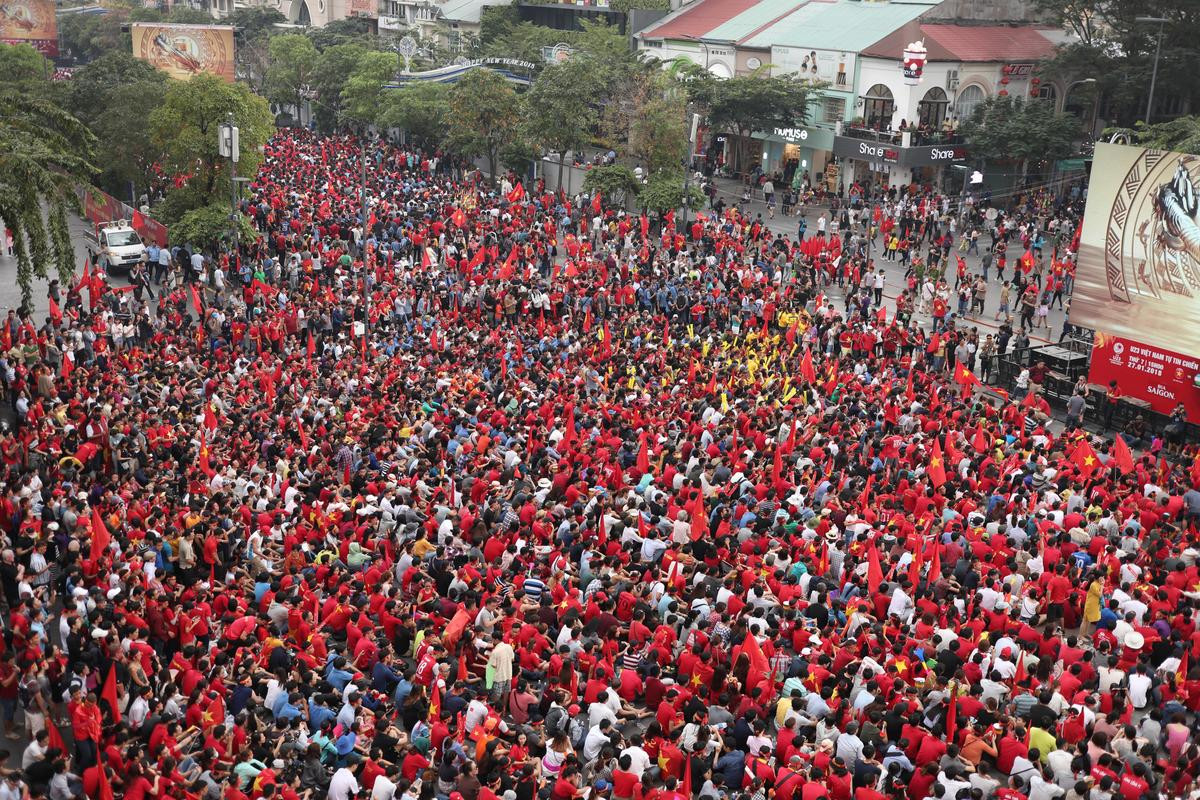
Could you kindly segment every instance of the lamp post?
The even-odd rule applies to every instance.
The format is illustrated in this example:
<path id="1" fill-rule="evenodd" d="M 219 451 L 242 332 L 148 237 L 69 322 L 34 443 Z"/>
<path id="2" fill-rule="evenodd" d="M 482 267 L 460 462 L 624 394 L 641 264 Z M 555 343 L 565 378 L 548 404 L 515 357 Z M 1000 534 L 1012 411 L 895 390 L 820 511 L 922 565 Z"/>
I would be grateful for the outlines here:
<path id="1" fill-rule="evenodd" d="M 1070 90 L 1076 86 L 1089 84 L 1094 86 L 1099 82 L 1094 78 L 1091 77 L 1074 81 L 1068 84 L 1064 91 L 1063 107 L 1065 112 L 1066 103 Z M 1095 134 L 1096 122 L 1098 117 L 1099 97 L 1098 89 L 1097 94 L 1093 99 L 1092 106 L 1092 113 L 1089 131 L 1089 137 L 1095 139 Z"/>
<path id="2" fill-rule="evenodd" d="M 1163 26 L 1171 20 L 1161 17 L 1139 16 L 1135 18 L 1135 23 L 1144 24 L 1158 24 L 1158 30 L 1155 36 L 1156 40 L 1156 46 L 1147 104 L 1145 124 L 1150 124 L 1156 80 L 1162 41 L 1164 35 Z"/>
<path id="3" fill-rule="evenodd" d="M 230 159 L 231 214 L 230 218 L 233 231 L 233 262 L 230 267 L 235 271 L 239 268 L 239 239 L 238 178 L 236 172 L 236 165 L 240 158 L 239 128 L 235 124 L 233 115 L 231 111 L 227 116 L 227 120 L 219 126 L 219 154 Z"/>

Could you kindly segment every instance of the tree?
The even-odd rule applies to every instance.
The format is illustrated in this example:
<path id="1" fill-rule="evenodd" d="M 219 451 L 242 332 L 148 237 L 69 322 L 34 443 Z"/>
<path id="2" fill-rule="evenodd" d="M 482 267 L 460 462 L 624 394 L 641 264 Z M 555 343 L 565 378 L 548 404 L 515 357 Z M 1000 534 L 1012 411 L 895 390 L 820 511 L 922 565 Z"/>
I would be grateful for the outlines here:
<path id="1" fill-rule="evenodd" d="M 656 94 L 649 97 L 634 116 L 629 135 L 628 150 L 644 167 L 651 175 L 681 173 L 688 155 L 689 133 L 686 116 L 686 107 L 683 98 Z"/>
<path id="2" fill-rule="evenodd" d="M 1133 137 L 1137 144 L 1155 149 L 1200 155 L 1200 116 L 1185 116 L 1166 122 L 1147 125 L 1140 121 L 1132 132 Z"/>
<path id="3" fill-rule="evenodd" d="M 104 94 L 108 102 L 92 119 L 91 128 L 97 138 L 96 163 L 102 167 L 94 183 L 114 196 L 128 198 L 132 184 L 135 194 L 149 193 L 154 167 L 163 157 L 163 145 L 153 136 L 149 126 L 145 124 L 130 125 L 130 119 L 147 120 L 162 103 L 168 86 L 159 74 L 151 79 L 129 84 L 117 84 Z"/>
<path id="4" fill-rule="evenodd" d="M 47 278 L 52 265 L 60 281 L 69 282 L 74 270 L 74 251 L 67 222 L 66 210 L 78 206 L 75 190 L 78 184 L 86 184 L 95 170 L 91 163 L 94 137 L 82 123 L 52 103 L 10 87 L 0 88 L 0 106 L 6 110 L 0 117 L 0 216 L 13 233 L 15 255 L 18 263 L 17 278 L 23 305 L 28 306 L 32 297 L 32 283 L 35 278 Z M 43 212 L 43 204 L 49 208 L 48 224 Z"/>
<path id="5" fill-rule="evenodd" d="M 379 116 L 382 103 L 383 86 L 394 78 L 396 62 L 392 54 L 383 52 L 371 52 L 363 55 L 348 78 L 341 92 L 343 119 L 360 129 L 375 123 Z"/>
<path id="6" fill-rule="evenodd" d="M 287 17 L 277 9 L 260 6 L 239 8 L 223 20 L 223 24 L 234 26 L 243 40 L 253 40 L 265 35 L 270 37 L 275 25 L 288 23 Z"/>
<path id="7" fill-rule="evenodd" d="M 213 18 L 208 12 L 195 8 L 179 4 L 173 6 L 167 15 L 165 21 L 169 23 L 176 24 L 209 25 L 213 24 Z"/>
<path id="8" fill-rule="evenodd" d="M 668 212 L 685 207 L 695 211 L 703 207 L 705 198 L 702 192 L 695 186 L 688 186 L 686 192 L 683 185 L 682 176 L 659 175 L 651 178 L 641 189 L 638 196 L 638 204 L 644 209 L 661 217 Z"/>
<path id="9" fill-rule="evenodd" d="M 577 151 L 585 145 L 597 116 L 586 91 L 589 75 L 586 63 L 572 59 L 543 69 L 527 93 L 525 122 L 527 134 L 534 145 L 558 154 L 558 186 L 562 186 L 565 156 L 568 151 Z"/>
<path id="10" fill-rule="evenodd" d="M 314 104 L 314 115 L 318 129 L 327 133 L 336 130 L 340 120 L 342 100 L 341 95 L 346 82 L 358 63 L 370 50 L 358 44 L 337 44 L 329 47 L 320 54 L 312 75 L 312 83 L 318 101 Z"/>
<path id="11" fill-rule="evenodd" d="M 192 245 L 210 253 L 220 252 L 231 240 L 230 209 L 228 203 L 217 202 L 187 212 L 168 229 L 172 245 Z M 252 241 L 258 234 L 243 215 L 238 216 L 239 235 L 242 241 Z"/>
<path id="12" fill-rule="evenodd" d="M 372 20 L 362 17 L 348 17 L 341 19 L 335 20 L 321 27 L 309 29 L 307 34 L 319 50 L 323 51 L 339 45 L 354 44 L 369 48 L 378 41 Z"/>
<path id="13" fill-rule="evenodd" d="M 45 82 L 52 72 L 53 66 L 38 50 L 27 44 L 0 46 L 0 81 L 11 86 L 19 86 L 27 90 L 37 90 L 32 84 Z"/>
<path id="14" fill-rule="evenodd" d="M 759 72 L 721 80 L 709 75 L 688 82 L 687 87 L 693 101 L 707 110 L 710 125 L 715 129 L 730 129 L 740 138 L 734 151 L 733 168 L 737 171 L 747 171 L 750 167 L 750 135 L 756 131 L 769 131 L 776 127 L 790 127 L 803 126 L 808 121 L 808 108 L 817 85 L 804 83 L 792 76 L 772 77 Z"/>
<path id="15" fill-rule="evenodd" d="M 619 164 L 592 167 L 587 172 L 584 179 L 584 189 L 591 193 L 599 192 L 603 197 L 608 198 L 618 206 L 624 206 L 627 197 L 637 196 L 641 186 L 633 172 L 629 167 Z"/>
<path id="16" fill-rule="evenodd" d="M 58 17 L 58 25 L 62 55 L 85 63 L 112 52 L 131 52 L 131 34 L 121 29 L 129 20 L 129 10 L 114 8 L 103 14 L 69 14 Z"/>
<path id="17" fill-rule="evenodd" d="M 508 81 L 492 70 L 479 68 L 471 70 L 455 84 L 450 93 L 448 142 L 452 149 L 467 157 L 483 156 L 487 158 L 491 177 L 496 178 L 500 149 L 518 139 L 520 120 L 518 112 L 520 100 Z"/>
<path id="18" fill-rule="evenodd" d="M 385 91 L 377 124 L 384 128 L 402 128 L 422 143 L 431 146 L 440 146 L 447 134 L 447 124 L 446 111 L 450 90 L 447 84 L 433 82 L 413 81 L 395 90 Z"/>
<path id="19" fill-rule="evenodd" d="M 120 51 L 106 53 L 74 73 L 71 80 L 67 82 L 68 91 L 67 106 L 79 120 L 91 121 L 104 112 L 113 108 L 112 94 L 122 87 L 152 83 L 165 84 L 166 75 L 146 62 L 136 58 L 129 52 Z"/>
<path id="20" fill-rule="evenodd" d="M 970 118 L 962 123 L 961 130 L 973 155 L 977 157 L 1020 164 L 1022 182 L 1031 164 L 1055 161 L 1069 156 L 1075 149 L 1075 142 L 1078 136 L 1078 120 L 1069 114 L 1056 112 L 1052 103 L 1040 100 L 1027 100 L 1010 96 L 991 97 L 978 105 Z"/>
<path id="21" fill-rule="evenodd" d="M 169 224 L 175 222 L 183 213 L 212 202 L 213 198 L 228 191 L 228 184 L 217 185 L 218 175 L 228 175 L 228 161 L 219 155 L 217 130 L 230 114 L 239 128 L 240 148 L 239 173 L 253 176 L 262 159 L 262 148 L 273 130 L 273 119 L 266 101 L 255 95 L 243 84 L 229 84 L 214 75 L 199 74 L 186 81 L 171 81 L 161 104 L 150 116 L 149 124 L 153 143 L 163 148 L 163 168 L 169 172 L 188 176 L 188 204 L 171 204 L 171 217 L 163 220 Z"/>
<path id="22" fill-rule="evenodd" d="M 265 93 L 268 99 L 281 106 L 294 106 L 297 119 L 305 99 L 305 94 L 310 91 L 319 55 L 311 39 L 303 34 L 285 34 L 272 37 L 269 43 L 269 63 L 264 84 Z"/>

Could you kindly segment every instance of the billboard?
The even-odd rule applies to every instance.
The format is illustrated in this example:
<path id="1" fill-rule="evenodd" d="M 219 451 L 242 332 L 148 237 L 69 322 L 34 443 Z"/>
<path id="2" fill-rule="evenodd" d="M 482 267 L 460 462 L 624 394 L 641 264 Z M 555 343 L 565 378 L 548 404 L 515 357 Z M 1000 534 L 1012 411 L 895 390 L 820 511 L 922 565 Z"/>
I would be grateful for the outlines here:
<path id="1" fill-rule="evenodd" d="M 7 0 L 0 3 L 0 42 L 7 44 L 28 43 L 47 56 L 54 57 L 58 55 L 56 8 L 55 0 Z"/>
<path id="2" fill-rule="evenodd" d="M 1123 393 L 1149 402 L 1154 410 L 1168 413 L 1179 403 L 1186 405 L 1191 420 L 1200 420 L 1200 389 L 1193 386 L 1200 363 L 1200 236 L 1200 157 L 1141 148 L 1100 143 L 1096 146 L 1082 231 L 1069 322 L 1097 331 L 1090 376 L 1094 384 L 1116 379 Z"/>
<path id="3" fill-rule="evenodd" d="M 134 56 L 151 64 L 177 79 L 186 79 L 201 72 L 208 72 L 232 83 L 235 78 L 233 27 L 229 26 L 153 23 L 133 23 L 131 27 Z"/>
<path id="4" fill-rule="evenodd" d="M 92 224 L 122 219 L 131 220 L 131 225 L 145 241 L 152 241 L 164 246 L 168 243 L 168 228 L 160 222 L 139 213 L 129 205 L 94 187 L 84 186 L 76 188 L 85 216 Z"/>

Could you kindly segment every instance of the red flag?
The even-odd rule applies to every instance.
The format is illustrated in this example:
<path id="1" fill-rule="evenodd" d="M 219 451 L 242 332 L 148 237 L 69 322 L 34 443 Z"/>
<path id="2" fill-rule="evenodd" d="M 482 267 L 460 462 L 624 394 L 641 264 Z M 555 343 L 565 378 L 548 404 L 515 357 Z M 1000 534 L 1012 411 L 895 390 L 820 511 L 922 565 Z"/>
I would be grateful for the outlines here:
<path id="1" fill-rule="evenodd" d="M 102 764 L 97 764 L 98 775 L 97 800 L 114 800 L 114 796 L 110 782 L 106 771 L 106 767 Z"/>
<path id="2" fill-rule="evenodd" d="M 768 661 L 753 633 L 748 632 L 743 642 L 742 650 L 749 658 L 749 669 L 747 679 L 747 691 L 760 684 L 763 679 L 769 676 L 770 669 Z"/>
<path id="3" fill-rule="evenodd" d="M 206 443 L 202 443 L 199 452 L 199 465 L 201 470 L 205 476 L 211 479 L 216 473 L 211 467 L 210 462 L 209 450 Z"/>
<path id="4" fill-rule="evenodd" d="M 955 743 L 957 729 L 956 714 L 957 700 L 955 693 L 952 687 L 948 701 L 949 704 L 947 709 L 945 723 L 946 732 L 945 739 L 947 743 Z"/>
<path id="5" fill-rule="evenodd" d="M 934 334 L 929 341 L 926 350 L 927 354 L 932 354 L 936 352 L 941 342 L 941 335 L 940 332 Z"/>
<path id="6" fill-rule="evenodd" d="M 872 486 L 875 476 L 872 472 L 868 477 L 860 497 L 861 507 L 865 513 L 865 509 L 869 508 Z"/>
<path id="7" fill-rule="evenodd" d="M 782 448 L 777 446 L 774 451 L 773 460 L 772 471 L 771 473 L 772 483 L 777 484 L 780 482 L 782 469 Z"/>
<path id="8" fill-rule="evenodd" d="M 602 198 L 601 193 L 598 192 L 592 196 L 591 206 L 595 214 L 601 213 L 602 209 Z"/>
<path id="9" fill-rule="evenodd" d="M 585 311 L 583 322 L 583 329 L 584 333 L 590 332 L 592 325 L 592 314 L 591 309 L 589 306 Z"/>
<path id="10" fill-rule="evenodd" d="M 526 194 L 522 183 L 518 183 L 511 191 L 507 193 L 506 198 L 509 203 L 517 203 L 523 200 Z"/>
<path id="11" fill-rule="evenodd" d="M 937 580 L 941 574 L 940 546 L 940 542 L 935 538 L 933 542 L 933 554 L 930 560 L 929 579 L 930 583 Z M 929 523 L 932 524 L 932 517 Z"/>
<path id="12" fill-rule="evenodd" d="M 62 321 L 62 313 L 60 307 L 53 297 L 49 297 L 49 315 L 54 325 L 61 325 Z"/>
<path id="13" fill-rule="evenodd" d="M 640 473 L 645 474 L 649 472 L 650 468 L 650 464 L 648 448 L 647 435 L 643 432 L 640 437 L 639 451 L 637 457 L 636 466 Z"/>
<path id="14" fill-rule="evenodd" d="M 93 506 L 91 520 L 92 548 L 93 560 L 97 559 L 99 554 L 106 550 L 109 546 L 112 540 L 109 532 L 98 509 Z"/>
<path id="15" fill-rule="evenodd" d="M 1020 259 L 1020 266 L 1023 273 L 1028 274 L 1033 269 L 1034 263 L 1034 258 L 1032 254 L 1031 249 L 1027 248 L 1027 249 Z"/>
<path id="16" fill-rule="evenodd" d="M 426 247 L 422 247 L 422 259 L 421 266 L 422 270 L 428 270 L 432 265 L 432 260 L 430 254 L 430 248 Z"/>
<path id="17" fill-rule="evenodd" d="M 451 222 L 457 227 L 461 228 L 465 227 L 466 222 L 466 218 L 465 214 L 461 208 L 457 208 L 451 216 Z"/>
<path id="18" fill-rule="evenodd" d="M 73 356 L 68 352 L 64 352 L 62 358 L 61 373 L 61 377 L 65 379 L 69 378 L 74 369 Z"/>
<path id="19" fill-rule="evenodd" d="M 208 703 L 201 717 L 202 727 L 206 730 L 210 730 L 215 727 L 224 724 L 226 717 L 226 711 L 223 697 L 219 694 L 215 694 Z"/>
<path id="20" fill-rule="evenodd" d="M 873 595 L 877 593 L 881 584 L 883 583 L 883 573 L 880 561 L 879 551 L 876 545 L 873 541 L 869 546 L 868 555 L 868 560 L 867 581 L 870 594 Z"/>
<path id="21" fill-rule="evenodd" d="M 1133 471 L 1134 463 L 1131 452 L 1128 446 L 1125 442 L 1122 436 L 1118 434 L 1114 439 L 1113 454 L 1113 463 L 1120 469 L 1122 473 L 1128 473 Z"/>
<path id="22" fill-rule="evenodd" d="M 908 579 L 914 588 L 919 582 L 921 569 L 924 558 L 924 549 L 922 539 L 917 539 L 914 558 L 910 563 L 908 574 Z M 933 580 L 933 576 L 931 572 L 931 581 Z"/>
<path id="23" fill-rule="evenodd" d="M 460 652 L 458 656 L 457 672 L 456 679 L 459 682 L 466 682 L 469 678 L 469 673 L 467 665 L 465 652 Z"/>
<path id="24" fill-rule="evenodd" d="M 1100 462 L 1098 457 L 1094 450 L 1088 441 L 1084 438 L 1070 455 L 1070 461 L 1078 467 L 1085 477 L 1089 477 L 1094 471 L 1100 467 Z"/>
<path id="25" fill-rule="evenodd" d="M 876 313 L 876 316 L 878 324 L 886 324 L 887 318 L 887 314 L 885 306 L 881 304 Z"/>
<path id="26" fill-rule="evenodd" d="M 108 705 L 113 724 L 117 724 L 120 720 L 120 715 L 115 670 L 115 665 L 111 665 L 102 688 L 100 698 L 105 701 Z"/>
<path id="27" fill-rule="evenodd" d="M 689 753 L 685 753 L 685 764 L 683 782 L 681 788 L 683 795 L 687 800 L 691 800 L 692 794 L 692 762 L 693 756 Z"/>
<path id="28" fill-rule="evenodd" d="M 568 409 L 563 435 L 557 448 L 560 454 L 565 454 L 566 450 L 573 442 L 576 434 L 575 427 L 575 411 L 572 404 Z"/>
<path id="29" fill-rule="evenodd" d="M 812 359 L 811 350 L 806 350 L 802 358 L 800 367 L 801 375 L 806 382 L 811 384 L 816 382 L 816 377 L 815 368 Z"/>
<path id="30" fill-rule="evenodd" d="M 1018 657 L 1014 675 L 1014 684 L 1019 685 L 1026 680 L 1028 676 L 1024 662 L 1024 653 L 1022 650 Z"/>
<path id="31" fill-rule="evenodd" d="M 195 284 L 191 284 L 190 289 L 191 297 L 193 306 L 198 316 L 203 318 L 204 313 L 202 300 L 200 296 L 198 286 Z"/>
<path id="32" fill-rule="evenodd" d="M 218 422 L 213 407 L 212 402 L 205 404 L 203 411 L 203 425 L 205 429 L 210 431 L 215 430 L 218 426 Z"/>
<path id="33" fill-rule="evenodd" d="M 437 720 L 440 716 L 442 701 L 441 692 L 438 679 L 435 679 L 432 687 L 428 715 L 427 719 L 431 722 Z"/>
<path id="34" fill-rule="evenodd" d="M 642 237 L 647 238 L 649 231 L 649 221 L 645 212 L 643 212 L 640 217 L 640 225 Z"/>
<path id="35" fill-rule="evenodd" d="M 955 373 L 955 381 L 964 387 L 982 385 L 976 375 L 964 364 L 959 364 Z"/>
<path id="36" fill-rule="evenodd" d="M 48 738 L 47 743 L 48 748 L 57 748 L 64 752 L 67 752 L 64 741 L 59 730 L 54 723 L 51 715 L 47 715 L 45 721 Z"/>
<path id="37" fill-rule="evenodd" d="M 946 475 L 943 454 L 939 441 L 935 437 L 927 472 L 935 488 L 938 488 L 946 482 Z"/>
<path id="38" fill-rule="evenodd" d="M 315 341 L 311 330 L 309 330 L 307 335 L 306 350 L 306 360 L 309 366 L 311 365 L 312 358 L 315 352 Z"/>
<path id="39" fill-rule="evenodd" d="M 987 451 L 989 445 L 988 440 L 983 431 L 982 427 L 978 427 L 976 431 L 975 435 L 972 441 L 972 445 L 976 451 L 982 453 Z"/>

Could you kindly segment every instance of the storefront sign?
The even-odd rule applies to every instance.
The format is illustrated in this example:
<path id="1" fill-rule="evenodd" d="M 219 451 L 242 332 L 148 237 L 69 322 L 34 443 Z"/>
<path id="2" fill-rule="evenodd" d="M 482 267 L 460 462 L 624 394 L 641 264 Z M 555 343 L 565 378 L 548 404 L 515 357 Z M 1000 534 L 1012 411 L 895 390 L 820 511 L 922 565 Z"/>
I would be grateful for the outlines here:
<path id="1" fill-rule="evenodd" d="M 777 128 L 774 129 L 774 135 L 782 138 L 790 142 L 806 141 L 810 135 L 806 129 L 788 128 Z"/>
<path id="2" fill-rule="evenodd" d="M 942 145 L 911 147 L 906 148 L 892 144 L 843 136 L 837 136 L 834 142 L 833 153 L 838 156 L 873 163 L 886 163 L 914 167 L 960 162 L 966 159 L 968 155 L 966 148 L 960 145 Z"/>
<path id="3" fill-rule="evenodd" d="M 1028 78 L 1033 72 L 1034 64 L 1030 63 L 1016 63 L 1005 65 L 1001 72 L 1012 79 Z"/>

